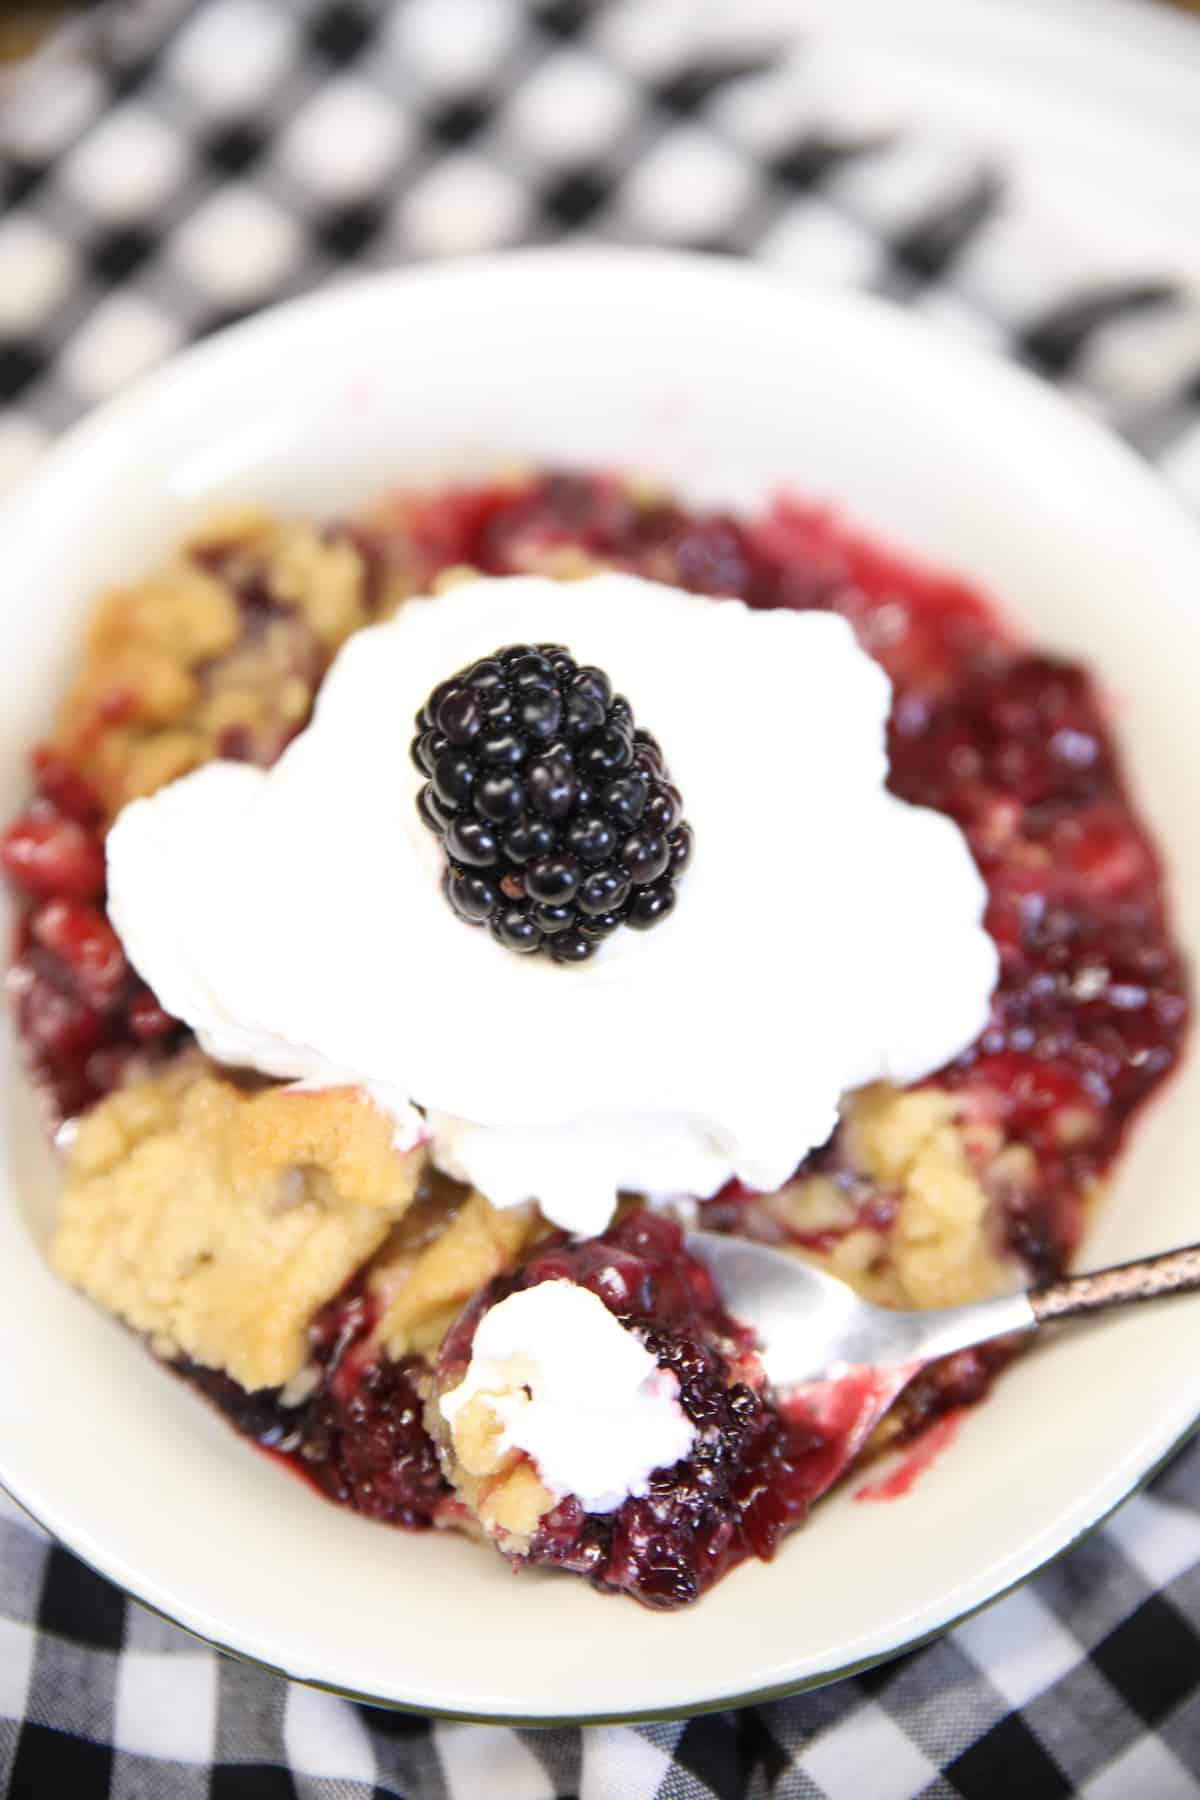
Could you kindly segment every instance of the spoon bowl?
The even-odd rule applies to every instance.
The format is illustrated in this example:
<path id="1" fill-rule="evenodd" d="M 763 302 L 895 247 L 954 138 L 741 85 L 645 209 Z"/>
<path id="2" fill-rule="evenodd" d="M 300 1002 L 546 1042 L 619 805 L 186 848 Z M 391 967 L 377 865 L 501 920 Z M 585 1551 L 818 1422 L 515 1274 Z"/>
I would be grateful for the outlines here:
<path id="1" fill-rule="evenodd" d="M 990 1340 L 1033 1329 L 1041 1324 L 1150 1301 L 1200 1289 L 1200 1246 L 1192 1246 L 1067 1279 L 1044 1287 L 944 1309 L 914 1312 L 882 1307 L 861 1298 L 848 1284 L 786 1252 L 739 1238 L 698 1231 L 687 1234 L 688 1250 L 710 1269 L 727 1310 L 756 1333 L 765 1374 L 775 1387 L 785 1389 L 816 1380 L 843 1376 L 849 1370 L 908 1371 L 898 1385 L 886 1382 L 890 1405 L 912 1374 L 926 1362 Z"/>

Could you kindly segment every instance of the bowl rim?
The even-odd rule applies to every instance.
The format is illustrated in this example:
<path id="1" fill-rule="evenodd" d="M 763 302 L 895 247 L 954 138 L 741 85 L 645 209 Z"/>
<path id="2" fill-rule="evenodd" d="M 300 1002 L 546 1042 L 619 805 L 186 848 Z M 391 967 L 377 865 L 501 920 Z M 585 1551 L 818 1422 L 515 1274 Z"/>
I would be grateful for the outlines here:
<path id="1" fill-rule="evenodd" d="M 13 1491 L 0 1481 L 0 1489 L 39 1529 L 66 1548 L 77 1559 L 155 1617 L 239 1664 L 351 1703 L 411 1717 L 475 1725 L 543 1730 L 657 1723 L 696 1718 L 719 1711 L 770 1704 L 813 1692 L 842 1680 L 853 1679 L 932 1644 L 952 1630 L 994 1607 L 1085 1542 L 1132 1499 L 1143 1492 L 1200 1433 L 1200 1412 L 1165 1452 L 1118 1496 L 1107 1503 L 1056 1549 L 993 1593 L 912 1638 L 855 1661 L 761 1689 L 707 1698 L 682 1707 L 594 1713 L 537 1715 L 476 1712 L 421 1705 L 347 1688 L 312 1676 L 301 1676 L 209 1635 L 138 1594 L 99 1565 L 57 1537 Z"/>
<path id="2" fill-rule="evenodd" d="M 806 306 L 856 312 L 882 330 L 898 331 L 969 374 L 1001 384 L 1018 404 L 1037 409 L 1054 429 L 1070 431 L 1092 456 L 1101 455 L 1172 513 L 1195 553 L 1200 553 L 1200 525 L 1152 465 L 1093 415 L 1069 401 L 1056 386 L 988 344 L 968 340 L 892 298 L 859 289 L 843 289 L 806 280 L 802 274 L 717 251 L 571 243 L 527 246 L 487 253 L 457 252 L 426 263 L 394 266 L 322 281 L 299 294 L 261 307 L 176 350 L 115 393 L 97 402 L 42 449 L 33 464 L 0 492 L 0 529 L 50 478 L 60 474 L 118 430 L 137 411 L 189 380 L 198 382 L 206 368 L 234 352 L 252 350 L 256 340 L 400 287 L 457 285 L 466 280 L 502 281 L 539 267 L 548 273 L 592 267 L 602 276 L 618 268 L 649 278 L 692 279 L 803 296 Z"/>
<path id="3" fill-rule="evenodd" d="M 1037 378 L 996 353 L 955 338 L 900 305 L 876 296 L 811 286 L 792 274 L 704 252 L 571 245 L 527 248 L 480 257 L 457 257 L 413 268 L 393 268 L 340 280 L 251 315 L 176 353 L 74 425 L 0 498 L 0 532 L 77 465 L 103 455 L 106 443 L 132 426 L 141 410 L 216 371 L 228 356 L 243 357 L 282 331 L 310 326 L 394 289 L 492 281 L 541 274 L 621 271 L 623 279 L 701 280 L 726 286 L 732 299 L 750 290 L 802 297 L 809 312 L 854 312 L 875 330 L 922 345 L 948 369 L 1003 396 L 1022 413 L 1032 432 L 1041 423 L 1097 466 L 1105 464 L 1130 495 L 1137 488 L 1172 540 L 1166 553 L 1200 568 L 1200 530 L 1170 489 L 1135 452 Z M 22 1492 L 23 1483 L 0 1470 L 0 1485 L 35 1522 L 140 1604 L 226 1654 L 312 1687 L 376 1707 L 468 1722 L 553 1726 L 671 1719 L 738 1705 L 760 1704 L 852 1676 L 931 1641 L 1000 1598 L 1080 1541 L 1153 1476 L 1200 1427 L 1200 1415 L 1173 1424 L 1098 1487 L 1014 1554 L 1006 1571 L 1012 1578 L 962 1604 L 962 1593 L 946 1595 L 943 1609 L 924 1619 L 918 1634 L 879 1646 L 858 1660 L 748 1691 L 706 1693 L 682 1706 L 605 1712 L 517 1713 L 461 1710 L 352 1690 L 310 1675 L 297 1675 L 243 1646 L 253 1632 L 230 1633 L 242 1642 L 227 1643 L 143 1593 L 119 1553 L 109 1557 L 86 1533 L 54 1522 L 59 1509 Z"/>

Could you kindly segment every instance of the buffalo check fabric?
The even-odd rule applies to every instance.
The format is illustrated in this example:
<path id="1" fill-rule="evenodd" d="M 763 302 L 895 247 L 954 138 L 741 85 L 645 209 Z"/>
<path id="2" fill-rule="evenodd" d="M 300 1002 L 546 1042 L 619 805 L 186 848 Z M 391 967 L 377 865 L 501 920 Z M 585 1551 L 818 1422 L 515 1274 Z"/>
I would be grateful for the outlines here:
<path id="1" fill-rule="evenodd" d="M 1186 504 L 1200 510 L 1200 290 L 1194 257 L 1095 242 L 1045 183 L 1024 181 L 996 143 L 819 78 L 819 33 L 800 29 L 802 7 L 747 0 L 528 0 L 113 0 L 91 8 L 26 66 L 0 71 L 0 485 L 16 478 L 60 429 L 179 346 L 257 307 L 352 270 L 561 239 L 674 244 L 757 258 L 805 279 L 877 290 L 1010 354 L 1061 385 L 1155 460 Z M 6 1503 L 0 1504 L 0 1784 L 16 1800 L 418 1800 L 912 1800 L 1193 1799 L 1200 1795 L 1200 1446 L 1058 1564 L 938 1642 L 858 1678 L 771 1705 L 641 1726 L 541 1732 L 471 1726 L 367 1709 L 228 1659 L 124 1598 Z"/>

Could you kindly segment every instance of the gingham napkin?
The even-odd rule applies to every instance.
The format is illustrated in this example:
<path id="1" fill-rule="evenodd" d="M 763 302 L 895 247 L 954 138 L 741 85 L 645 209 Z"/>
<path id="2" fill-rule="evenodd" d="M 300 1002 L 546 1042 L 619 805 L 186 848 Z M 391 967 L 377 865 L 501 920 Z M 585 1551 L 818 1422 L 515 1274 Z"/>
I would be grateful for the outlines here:
<path id="1" fill-rule="evenodd" d="M 1191 55 L 1200 97 L 1200 37 L 1139 5 L 1076 0 L 1075 11 L 1121 50 L 1120 93 L 1140 82 L 1161 143 L 1114 126 L 1094 145 L 1082 127 L 1054 137 L 1060 102 L 1038 111 L 1036 83 L 1013 79 L 997 112 L 963 76 L 939 88 L 936 56 L 904 55 L 895 31 L 881 56 L 862 6 L 599 0 L 356 0 L 128 0 L 93 11 L 33 65 L 0 76 L 0 482 L 14 478 L 74 418 L 180 344 L 262 304 L 353 268 L 563 237 L 683 244 L 754 256 L 810 279 L 882 290 L 1029 363 L 1113 423 L 1200 509 L 1200 250 L 1188 226 L 1188 166 L 1200 171 L 1200 102 L 1179 112 L 1180 163 L 1164 147 L 1183 67 Z M 366 1800 L 564 1800 L 1005 1799 L 1084 1794 L 1091 1800 L 1193 1800 L 1200 1795 L 1200 1451 L 1192 1449 L 1100 1531 L 1028 1585 L 934 1644 L 860 1678 L 770 1706 L 639 1727 L 531 1732 L 445 1723 L 366 1709 L 226 1659 L 122 1597 L 9 1507 L 0 1510 L 0 1782 L 20 1800 Z M 1038 23 L 1019 21 L 1034 71 L 1077 65 L 1062 3 L 1047 3 Z M 998 0 L 960 0 L 953 26 L 997 30 Z M 900 9 L 914 44 L 933 1 Z"/>

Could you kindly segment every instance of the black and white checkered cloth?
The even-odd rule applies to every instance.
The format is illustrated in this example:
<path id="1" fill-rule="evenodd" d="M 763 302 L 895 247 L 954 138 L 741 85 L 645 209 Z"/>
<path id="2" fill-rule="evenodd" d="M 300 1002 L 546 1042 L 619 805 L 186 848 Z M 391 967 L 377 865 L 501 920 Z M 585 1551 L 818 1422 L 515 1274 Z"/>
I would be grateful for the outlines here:
<path id="1" fill-rule="evenodd" d="M 819 40 L 795 37 L 796 7 L 682 0 L 206 0 L 110 0 L 20 74 L 0 70 L 0 484 L 15 476 L 59 429 L 175 347 L 267 301 L 308 288 L 341 270 L 562 237 L 683 244 L 755 256 L 812 279 L 881 290 L 1023 359 L 1115 424 L 1200 508 L 1200 290 L 1186 256 L 1099 247 L 1045 181 L 1032 183 L 994 146 L 817 78 Z M 930 1646 L 855 1680 L 765 1707 L 647 1726 L 530 1732 L 433 1721 L 362 1708 L 227 1659 L 130 1602 L 5 1505 L 0 1512 L 0 1783 L 19 1800 L 442 1800 L 768 1800 L 1009 1800 L 1081 1794 L 1092 1800 L 1196 1800 L 1200 1795 L 1200 1448 L 1192 1449 L 1099 1532 L 1019 1591 Z"/>

